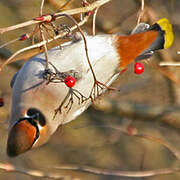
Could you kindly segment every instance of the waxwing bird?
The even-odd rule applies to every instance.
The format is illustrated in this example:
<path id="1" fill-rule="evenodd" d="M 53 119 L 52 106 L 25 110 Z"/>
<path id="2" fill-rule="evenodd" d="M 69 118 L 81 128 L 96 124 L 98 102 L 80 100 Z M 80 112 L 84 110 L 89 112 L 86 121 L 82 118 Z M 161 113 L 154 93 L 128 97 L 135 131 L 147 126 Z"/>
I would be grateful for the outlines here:
<path id="1" fill-rule="evenodd" d="M 12 92 L 12 108 L 10 118 L 10 123 L 8 140 L 7 145 L 7 154 L 11 157 L 16 156 L 30 149 L 46 143 L 52 134 L 55 132 L 59 125 L 70 122 L 87 109 L 92 102 L 90 96 L 94 82 L 94 80 L 87 59 L 83 40 L 79 40 L 59 49 L 58 47 L 48 50 L 49 64 L 49 70 L 45 70 L 45 58 L 44 54 L 39 54 L 31 59 L 16 73 L 11 82 Z M 110 35 L 106 35 L 86 36 L 88 52 L 91 63 L 97 79 L 99 81 L 109 87 L 118 76 L 121 70 L 125 69 L 133 60 L 149 57 L 149 53 L 153 51 L 170 47 L 172 44 L 174 39 L 171 25 L 166 18 L 160 20 L 155 24 L 144 29 L 136 28 L 132 35 L 121 36 L 116 34 Z M 76 81 L 73 86 L 67 85 L 65 79 L 67 77 L 74 77 Z M 104 92 L 104 89 L 100 89 L 93 92 L 95 97 Z"/>

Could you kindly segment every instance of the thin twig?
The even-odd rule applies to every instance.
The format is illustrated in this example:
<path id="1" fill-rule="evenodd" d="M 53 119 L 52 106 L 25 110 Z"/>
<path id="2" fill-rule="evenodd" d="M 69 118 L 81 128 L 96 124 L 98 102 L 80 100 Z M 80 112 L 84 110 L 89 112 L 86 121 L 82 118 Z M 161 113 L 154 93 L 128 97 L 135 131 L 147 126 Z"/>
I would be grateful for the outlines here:
<path id="1" fill-rule="evenodd" d="M 84 7 L 78 8 L 67 10 L 57 13 L 53 14 L 56 16 L 58 16 L 57 19 L 62 18 L 62 16 L 59 16 L 63 14 L 72 15 L 83 13 L 85 13 L 91 11 L 92 11 L 97 8 L 111 1 L 112 0 L 99 0 L 97 1 L 96 1 L 88 6 Z M 0 34 L 2 34 L 6 32 L 21 28 L 32 25 L 42 23 L 43 21 L 40 22 L 35 20 L 28 20 L 30 21 L 26 21 L 26 22 L 11 26 L 3 28 L 0 28 Z"/>
<path id="2" fill-rule="evenodd" d="M 88 63 L 90 69 L 93 76 L 94 82 L 94 84 L 90 93 L 89 98 L 87 98 L 87 101 L 90 97 L 91 101 L 93 101 L 97 98 L 94 95 L 95 95 L 95 91 L 97 87 L 97 97 L 100 96 L 99 89 L 100 88 L 101 90 L 105 88 L 109 90 L 117 90 L 114 88 L 108 87 L 108 86 L 98 81 L 97 81 L 95 73 L 95 71 L 94 71 L 90 61 L 88 50 L 86 37 L 85 37 L 84 33 L 80 27 L 77 22 L 72 16 L 66 14 L 62 14 L 58 16 L 65 16 L 71 19 L 77 27 L 82 37 L 84 44 L 84 45 L 86 56 Z M 93 99 L 92 94 L 94 97 Z"/>
<path id="3" fill-rule="evenodd" d="M 160 62 L 160 64 L 158 65 L 163 66 L 171 66 L 180 67 L 180 62 Z"/>
<path id="4" fill-rule="evenodd" d="M 46 43 L 43 41 L 37 44 L 33 45 L 30 46 L 19 50 L 9 57 L 5 62 L 0 65 L 0 73 L 2 70 L 6 65 L 12 63 L 13 62 L 15 61 L 13 61 L 16 56 L 23 52 L 36 48 L 40 47 Z"/>
<path id="5" fill-rule="evenodd" d="M 32 32 L 24 34 L 18 37 L 17 38 L 6 43 L 1 45 L 0 48 L 0 49 L 13 43 L 17 41 L 23 41 L 28 39 L 32 37 L 38 32 L 39 32 L 39 29 L 37 25 Z M 34 44 L 33 42 L 32 44 Z M 26 39 L 23 39 L 24 38 Z"/>
<path id="6" fill-rule="evenodd" d="M 144 4 L 145 6 L 144 0 L 141 0 L 141 8 L 140 13 L 138 17 L 137 24 L 139 24 L 144 13 Z"/>
<path id="7" fill-rule="evenodd" d="M 86 56 L 88 63 L 89 66 L 91 70 L 94 80 L 96 80 L 96 76 L 92 66 L 90 60 L 88 52 L 87 42 L 85 37 L 84 33 L 80 27 L 79 25 L 78 27 L 78 24 L 76 20 L 71 16 L 66 14 L 61 14 L 57 16 L 65 16 L 71 19 L 74 23 L 74 25 L 75 23 L 83 39 L 84 43 L 85 50 Z"/>
<path id="8" fill-rule="evenodd" d="M 48 69 L 48 53 L 47 44 L 46 43 L 43 45 L 44 49 L 46 64 L 46 69 Z M 40 34 L 43 42 L 44 41 L 46 40 L 44 34 L 42 27 L 42 24 L 39 24 Z M 40 16 L 44 15 L 43 14 L 44 0 L 41 1 L 40 12 Z"/>
<path id="9" fill-rule="evenodd" d="M 164 146 L 171 152 L 172 152 L 175 157 L 180 161 L 180 152 L 173 146 L 169 143 L 162 139 L 151 136 L 144 134 L 135 134 L 134 136 L 142 138 L 153 141 L 154 142 L 156 142 Z"/>
<path id="10" fill-rule="evenodd" d="M 44 49 L 45 56 L 46 64 L 46 69 L 48 69 L 48 54 L 47 43 L 46 43 L 43 45 Z M 39 25 L 40 32 L 42 40 L 42 41 L 46 41 L 42 27 L 42 25 Z"/>
<path id="11" fill-rule="evenodd" d="M 114 170 L 106 169 L 96 168 L 88 166 L 78 165 L 68 165 L 66 166 L 59 166 L 55 167 L 56 169 L 67 170 L 76 170 L 80 171 L 87 172 L 100 175 L 108 175 L 115 176 L 132 177 L 148 177 L 160 175 L 172 174 L 175 173 L 180 172 L 180 168 L 167 168 L 155 170 L 139 171 L 128 171 Z"/>
<path id="12" fill-rule="evenodd" d="M 58 166 L 54 167 L 55 169 L 68 170 L 74 170 L 87 172 L 100 175 L 122 176 L 125 177 L 148 177 L 160 175 L 164 175 L 171 174 L 175 173 L 180 172 L 180 168 L 179 167 L 175 168 L 167 168 L 155 170 L 137 171 L 127 171 L 115 170 L 96 168 L 88 166 L 78 165 L 67 165 L 65 166 Z M 7 163 L 0 163 L 0 169 L 4 170 L 8 172 L 17 172 L 28 175 L 34 177 L 46 178 L 57 179 L 62 179 L 66 180 L 72 178 L 68 176 L 64 176 L 58 173 L 54 173 L 46 172 L 46 173 L 42 171 L 38 170 L 26 169 L 18 167 L 15 167 L 14 165 Z"/>
<path id="13" fill-rule="evenodd" d="M 1 45 L 0 48 L 0 49 L 13 43 L 19 40 L 19 36 L 18 38 L 12 40 L 7 42 L 7 43 Z"/>
<path id="14" fill-rule="evenodd" d="M 40 16 L 44 15 L 43 14 L 44 1 L 44 0 L 41 1 L 40 12 Z"/>
<path id="15" fill-rule="evenodd" d="M 150 62 L 147 63 L 153 68 L 157 70 L 162 74 L 173 82 L 177 84 L 180 84 L 180 80 L 177 75 L 178 74 L 176 74 L 172 72 L 171 71 L 170 69 L 166 69 L 163 67 L 167 67 L 169 66 L 167 65 L 166 64 L 165 66 L 166 62 L 161 62 L 160 64 L 156 64 L 156 63 L 150 61 Z M 168 61 L 167 63 L 170 66 L 172 66 L 173 62 L 172 61 L 171 65 L 169 63 Z M 178 67 L 176 64 L 176 66 L 174 65 L 175 66 L 173 67 Z M 163 65 L 161 65 L 161 63 L 163 64 L 165 64 Z"/>
<path id="16" fill-rule="evenodd" d="M 95 9 L 93 16 L 93 22 L 92 26 L 93 24 L 92 29 L 92 35 L 95 36 L 96 32 L 96 19 L 97 13 L 99 9 L 98 7 L 97 9 Z"/>
<path id="17" fill-rule="evenodd" d="M 45 44 L 47 43 L 47 44 L 55 40 L 63 37 L 67 35 L 69 33 L 67 32 L 63 32 L 61 33 L 60 34 L 56 36 L 51 39 L 46 40 L 36 44 L 30 46 L 19 50 L 19 51 L 16 52 L 11 56 L 2 64 L 0 66 L 0 71 L 2 71 L 2 70 L 6 65 L 16 61 L 21 59 L 15 59 L 15 57 L 23 52 L 33 49 L 41 47 Z M 88 18 L 88 16 L 84 18 L 83 21 L 79 22 L 78 25 L 78 26 L 82 26 L 83 24 L 87 22 Z M 75 31 L 73 30 L 77 29 L 77 26 L 75 25 L 71 27 L 71 31 Z"/>
<path id="18" fill-rule="evenodd" d="M 44 178 L 59 179 L 65 179 L 63 180 L 69 179 L 67 180 L 71 179 L 70 176 L 64 176 L 58 173 L 59 174 L 55 173 L 45 172 L 38 170 L 27 169 L 16 167 L 14 165 L 7 163 L 0 163 L 0 169 L 3 170 L 7 171 L 8 172 L 19 172 L 19 173 L 28 175 L 34 177 Z"/>

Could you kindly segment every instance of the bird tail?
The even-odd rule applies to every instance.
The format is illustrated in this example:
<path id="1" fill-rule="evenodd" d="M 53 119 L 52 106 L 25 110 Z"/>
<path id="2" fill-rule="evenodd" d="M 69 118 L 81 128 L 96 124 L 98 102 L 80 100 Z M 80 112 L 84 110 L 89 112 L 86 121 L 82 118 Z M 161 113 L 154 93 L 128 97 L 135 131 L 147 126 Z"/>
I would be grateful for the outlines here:
<path id="1" fill-rule="evenodd" d="M 129 64 L 134 60 L 139 60 L 148 58 L 152 55 L 154 51 L 161 49 L 166 49 L 172 46 L 174 40 L 174 36 L 172 26 L 168 20 L 168 19 L 164 18 L 162 19 L 161 19 L 151 26 L 148 27 L 142 30 L 142 31 L 137 28 L 138 29 L 137 33 L 136 31 L 132 34 L 131 35 L 123 36 L 118 35 L 117 37 L 116 44 L 117 50 L 120 56 L 120 68 L 124 69 Z"/>

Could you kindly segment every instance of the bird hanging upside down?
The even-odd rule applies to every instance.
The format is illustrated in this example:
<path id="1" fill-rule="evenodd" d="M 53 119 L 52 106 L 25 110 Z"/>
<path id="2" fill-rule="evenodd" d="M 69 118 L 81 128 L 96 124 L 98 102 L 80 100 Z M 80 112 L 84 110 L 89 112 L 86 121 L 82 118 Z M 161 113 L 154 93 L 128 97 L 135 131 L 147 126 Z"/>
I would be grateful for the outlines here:
<path id="1" fill-rule="evenodd" d="M 46 64 L 44 54 L 39 54 L 31 59 L 16 73 L 11 82 L 12 90 L 12 108 L 10 118 L 10 125 L 7 146 L 7 154 L 11 157 L 16 156 L 30 149 L 46 143 L 50 137 L 60 125 L 70 122 L 87 109 L 94 99 L 103 93 L 106 90 L 100 86 L 93 90 L 93 94 L 91 94 L 94 81 L 87 59 L 83 41 L 79 40 L 68 45 L 60 49 L 56 47 L 48 51 L 49 61 L 49 70 L 45 72 L 45 66 Z M 171 24 L 165 18 L 160 20 L 155 24 L 142 29 L 140 27 L 141 24 L 135 29 L 131 35 L 123 36 L 115 34 L 111 35 L 106 35 L 86 36 L 89 57 L 97 80 L 108 87 L 114 82 L 122 70 L 126 68 L 133 60 L 137 60 L 144 59 L 151 56 L 153 51 L 168 48 L 172 45 L 174 38 Z M 66 77 L 73 77 L 67 80 L 74 80 L 76 82 L 67 82 Z"/>

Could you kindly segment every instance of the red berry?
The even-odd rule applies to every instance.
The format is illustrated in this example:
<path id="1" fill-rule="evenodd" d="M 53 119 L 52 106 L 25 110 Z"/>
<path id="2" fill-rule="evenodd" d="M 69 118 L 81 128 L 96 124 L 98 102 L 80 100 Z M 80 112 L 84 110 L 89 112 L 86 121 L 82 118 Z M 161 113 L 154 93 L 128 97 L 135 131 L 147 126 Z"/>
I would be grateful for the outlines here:
<path id="1" fill-rule="evenodd" d="M 3 98 L 0 98 L 0 107 L 4 106 L 4 102 Z"/>
<path id="2" fill-rule="evenodd" d="M 69 76 L 65 78 L 65 81 L 64 81 L 67 86 L 67 87 L 71 88 L 75 85 L 76 81 L 76 79 L 74 77 L 70 76 Z"/>
<path id="3" fill-rule="evenodd" d="M 136 62 L 138 63 L 135 63 L 134 67 L 134 71 L 136 74 L 140 74 L 144 72 L 144 68 L 143 64 Z"/>

